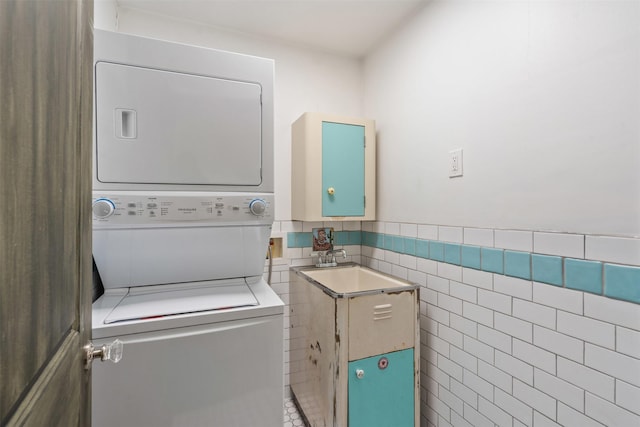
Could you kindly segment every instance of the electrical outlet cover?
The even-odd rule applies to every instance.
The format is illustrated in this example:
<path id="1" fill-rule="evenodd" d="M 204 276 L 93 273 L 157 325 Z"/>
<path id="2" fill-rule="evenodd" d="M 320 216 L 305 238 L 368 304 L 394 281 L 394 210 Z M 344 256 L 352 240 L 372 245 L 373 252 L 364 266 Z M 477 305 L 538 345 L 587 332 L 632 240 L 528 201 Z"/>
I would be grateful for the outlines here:
<path id="1" fill-rule="evenodd" d="M 463 164 L 462 149 L 457 149 L 449 152 L 449 177 L 457 177 L 463 175 Z"/>

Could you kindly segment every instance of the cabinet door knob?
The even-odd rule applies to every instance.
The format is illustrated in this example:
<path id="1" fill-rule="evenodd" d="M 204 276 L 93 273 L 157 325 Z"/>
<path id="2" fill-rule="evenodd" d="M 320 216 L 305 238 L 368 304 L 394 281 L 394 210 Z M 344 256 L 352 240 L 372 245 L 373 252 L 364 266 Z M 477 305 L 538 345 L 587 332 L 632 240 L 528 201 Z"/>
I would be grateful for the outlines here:
<path id="1" fill-rule="evenodd" d="M 327 189 L 327 193 L 330 195 L 334 195 L 335 191 L 336 190 L 332 187 L 330 187 Z"/>
<path id="2" fill-rule="evenodd" d="M 362 379 L 364 376 L 364 370 L 360 369 L 357 369 L 356 372 L 356 376 L 358 379 Z"/>

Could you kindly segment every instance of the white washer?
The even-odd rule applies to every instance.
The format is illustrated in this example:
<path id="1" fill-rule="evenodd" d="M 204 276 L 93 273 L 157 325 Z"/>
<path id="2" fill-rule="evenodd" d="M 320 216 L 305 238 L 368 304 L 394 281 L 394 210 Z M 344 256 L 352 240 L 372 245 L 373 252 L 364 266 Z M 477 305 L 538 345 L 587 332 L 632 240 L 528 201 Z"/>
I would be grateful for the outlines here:
<path id="1" fill-rule="evenodd" d="M 195 426 L 241 427 L 250 426 L 281 426 L 283 417 L 283 303 L 262 278 L 265 256 L 273 218 L 273 196 L 266 194 L 128 191 L 124 192 L 94 192 L 93 254 L 106 291 L 93 305 L 93 340 L 96 345 L 109 343 L 117 338 L 124 342 L 123 357 L 119 364 L 105 363 L 93 364 L 92 422 L 94 427 Z"/>

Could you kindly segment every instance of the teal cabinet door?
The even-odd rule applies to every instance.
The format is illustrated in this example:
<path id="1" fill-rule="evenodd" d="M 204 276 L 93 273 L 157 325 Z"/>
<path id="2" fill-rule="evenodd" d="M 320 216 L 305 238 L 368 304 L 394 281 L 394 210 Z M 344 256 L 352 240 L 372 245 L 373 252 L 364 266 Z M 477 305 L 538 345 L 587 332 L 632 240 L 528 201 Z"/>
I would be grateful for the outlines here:
<path id="1" fill-rule="evenodd" d="M 409 349 L 349 362 L 348 395 L 348 427 L 414 427 L 415 414 L 414 399 L 414 349 Z"/>
<path id="2" fill-rule="evenodd" d="M 322 195 L 322 216 L 364 216 L 365 210 L 365 126 L 328 122 L 322 122 Z"/>

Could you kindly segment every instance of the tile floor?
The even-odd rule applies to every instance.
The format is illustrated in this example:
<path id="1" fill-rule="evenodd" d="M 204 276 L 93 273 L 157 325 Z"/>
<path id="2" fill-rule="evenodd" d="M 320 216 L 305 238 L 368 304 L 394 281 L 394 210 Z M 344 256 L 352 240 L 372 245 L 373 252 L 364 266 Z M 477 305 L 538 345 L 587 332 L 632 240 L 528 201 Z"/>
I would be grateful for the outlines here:
<path id="1" fill-rule="evenodd" d="M 305 425 L 299 413 L 295 404 L 291 398 L 286 398 L 284 406 L 284 427 L 302 427 Z"/>

